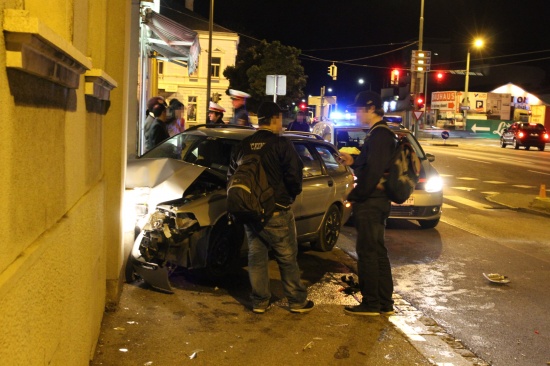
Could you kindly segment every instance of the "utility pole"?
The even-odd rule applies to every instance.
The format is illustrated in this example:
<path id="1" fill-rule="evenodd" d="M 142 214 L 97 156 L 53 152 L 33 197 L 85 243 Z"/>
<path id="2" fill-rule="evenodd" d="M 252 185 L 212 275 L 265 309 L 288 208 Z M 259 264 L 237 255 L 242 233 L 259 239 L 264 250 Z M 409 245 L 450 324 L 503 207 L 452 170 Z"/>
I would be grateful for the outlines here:
<path id="1" fill-rule="evenodd" d="M 209 27 L 209 35 L 208 58 L 207 82 L 206 103 L 205 101 L 206 112 L 206 116 L 208 116 L 209 103 L 211 96 L 211 84 L 212 64 L 211 66 L 212 58 L 212 40 L 213 28 L 214 6 L 214 0 L 210 0 L 210 4 Z"/>

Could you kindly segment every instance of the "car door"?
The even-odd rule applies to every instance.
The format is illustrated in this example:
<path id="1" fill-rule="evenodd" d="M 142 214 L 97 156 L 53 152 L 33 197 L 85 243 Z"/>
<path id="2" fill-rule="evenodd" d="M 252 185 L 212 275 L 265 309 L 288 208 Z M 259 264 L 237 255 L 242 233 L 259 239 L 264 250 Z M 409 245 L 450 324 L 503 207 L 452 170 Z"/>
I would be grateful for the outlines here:
<path id="1" fill-rule="evenodd" d="M 302 192 L 297 198 L 292 206 L 295 216 L 298 235 L 301 236 L 315 232 L 319 226 L 328 207 L 328 202 L 334 197 L 335 187 L 334 180 L 327 172 L 321 161 L 321 158 L 314 148 L 306 141 L 294 141 L 294 145 L 304 165 L 303 174 Z"/>

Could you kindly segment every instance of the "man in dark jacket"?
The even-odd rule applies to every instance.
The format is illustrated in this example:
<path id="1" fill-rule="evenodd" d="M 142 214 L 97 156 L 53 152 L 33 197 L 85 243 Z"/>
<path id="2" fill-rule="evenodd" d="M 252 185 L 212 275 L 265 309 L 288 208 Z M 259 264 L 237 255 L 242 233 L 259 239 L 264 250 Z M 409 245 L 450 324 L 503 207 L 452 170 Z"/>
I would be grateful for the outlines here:
<path id="1" fill-rule="evenodd" d="M 151 149 L 166 139 L 170 137 L 165 123 L 166 117 L 166 104 L 161 103 L 155 105 L 152 110 L 152 112 L 155 118 L 151 125 L 149 129 L 145 131 L 145 135 L 146 149 L 147 151 Z"/>
<path id="2" fill-rule="evenodd" d="M 269 183 L 274 189 L 276 209 L 272 217 L 260 228 L 251 223 L 244 223 L 249 247 L 248 255 L 249 277 L 252 289 L 252 309 L 254 313 L 262 314 L 269 308 L 271 295 L 269 275 L 268 271 L 269 251 L 273 251 L 278 264 L 285 295 L 288 300 L 290 311 L 294 313 L 303 313 L 308 312 L 314 307 L 314 303 L 307 299 L 307 289 L 300 279 L 300 271 L 297 261 L 298 248 L 294 215 L 290 206 L 302 189 L 302 174 L 303 164 L 291 141 L 280 135 L 282 131 L 282 112 L 275 102 L 265 102 L 259 107 L 258 116 L 259 130 L 252 135 L 244 139 L 232 154 L 228 177 L 234 173 L 242 156 L 248 152 L 259 152 L 264 169 Z"/>
<path id="3" fill-rule="evenodd" d="M 357 233 L 356 250 L 358 258 L 358 269 L 359 285 L 362 296 L 361 305 L 345 307 L 345 312 L 352 315 L 390 315 L 394 313 L 392 296 L 393 290 L 393 282 L 390 263 L 384 241 L 385 225 L 390 212 L 391 203 L 379 182 L 387 168 L 396 144 L 395 134 L 384 126 L 378 127 L 383 124 L 387 126 L 383 119 L 384 112 L 382 108 L 381 97 L 376 92 L 362 92 L 357 95 L 353 106 L 357 109 L 357 118 L 362 125 L 370 130 L 359 155 L 355 157 L 345 153 L 340 153 L 343 163 L 352 167 L 357 178 L 357 185 L 346 198 L 353 203 L 353 213 Z"/>
<path id="4" fill-rule="evenodd" d="M 288 131 L 295 131 L 310 132 L 310 126 L 308 122 L 307 121 L 307 117 L 305 113 L 306 112 L 300 111 L 296 113 L 296 119 L 289 124 L 287 128 Z"/>

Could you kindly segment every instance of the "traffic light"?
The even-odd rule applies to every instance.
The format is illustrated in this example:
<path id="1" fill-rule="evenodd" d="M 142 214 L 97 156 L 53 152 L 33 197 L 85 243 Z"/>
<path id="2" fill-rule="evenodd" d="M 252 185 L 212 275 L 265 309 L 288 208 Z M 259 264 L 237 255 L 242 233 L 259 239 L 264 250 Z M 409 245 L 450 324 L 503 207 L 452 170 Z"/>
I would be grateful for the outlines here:
<path id="1" fill-rule="evenodd" d="M 307 107 L 306 103 L 301 103 L 299 104 L 299 108 L 301 111 L 305 111 L 307 108 Z"/>
<path id="2" fill-rule="evenodd" d="M 394 69 L 391 71 L 391 75 L 390 84 L 393 85 L 398 85 L 399 83 L 399 75 L 400 71 L 398 69 Z"/>
<path id="3" fill-rule="evenodd" d="M 337 66 L 334 64 L 333 64 L 328 67 L 328 75 L 331 76 L 333 80 L 336 80 L 337 78 Z"/>
<path id="4" fill-rule="evenodd" d="M 424 93 L 419 93 L 415 99 L 416 109 L 419 110 L 423 109 L 425 105 L 425 100 Z"/>
<path id="5" fill-rule="evenodd" d="M 444 79 L 444 73 L 440 71 L 439 70 L 436 74 L 436 79 L 438 83 L 443 81 Z"/>
<path id="6" fill-rule="evenodd" d="M 216 102 L 214 103 L 218 103 L 221 99 L 221 95 L 218 93 L 216 92 L 212 94 L 211 101 Z"/>

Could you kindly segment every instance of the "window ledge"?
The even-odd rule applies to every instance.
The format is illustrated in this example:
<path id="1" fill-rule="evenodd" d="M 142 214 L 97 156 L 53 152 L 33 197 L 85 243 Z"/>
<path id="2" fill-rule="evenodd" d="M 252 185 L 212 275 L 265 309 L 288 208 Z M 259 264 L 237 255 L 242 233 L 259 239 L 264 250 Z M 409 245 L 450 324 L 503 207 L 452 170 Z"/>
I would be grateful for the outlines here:
<path id="1" fill-rule="evenodd" d="M 29 16 L 29 12 L 24 10 L 10 9 L 5 9 L 3 27 L 6 49 L 6 67 L 16 69 L 39 77 L 72 89 L 79 88 L 80 75 L 92 67 L 91 61 L 74 46 L 34 17 Z"/>
<path id="2" fill-rule="evenodd" d="M 117 82 L 113 79 L 101 69 L 90 69 L 85 74 L 85 94 L 91 96 L 100 100 L 106 101 L 110 100 L 110 91 L 117 87 Z"/>

